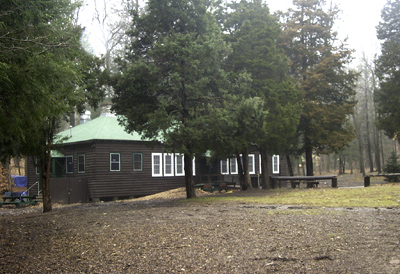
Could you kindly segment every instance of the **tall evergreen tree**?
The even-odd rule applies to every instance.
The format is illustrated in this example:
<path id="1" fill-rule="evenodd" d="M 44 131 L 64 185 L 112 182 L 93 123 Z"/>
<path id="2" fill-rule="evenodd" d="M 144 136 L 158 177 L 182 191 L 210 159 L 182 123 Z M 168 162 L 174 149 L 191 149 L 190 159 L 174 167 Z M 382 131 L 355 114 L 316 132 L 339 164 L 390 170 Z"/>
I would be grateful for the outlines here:
<path id="1" fill-rule="evenodd" d="M 91 97 L 95 103 L 100 97 L 95 98 L 93 90 L 97 90 L 96 80 L 93 76 L 93 71 L 100 72 L 98 60 L 85 53 L 80 44 L 82 28 L 74 24 L 73 19 L 77 5 L 69 0 L 54 1 L 50 0 L 37 1 L 29 0 L 6 1 L 0 6 L 0 144 L 1 157 L 6 158 L 18 155 L 30 155 L 35 156 L 39 159 L 41 174 L 43 201 L 43 211 L 50 211 L 52 207 L 49 189 L 50 163 L 50 153 L 54 146 L 54 134 L 57 128 L 58 122 L 71 112 L 76 110 L 81 111 L 87 97 Z"/>
<path id="2" fill-rule="evenodd" d="M 377 27 L 377 36 L 382 42 L 381 54 L 377 61 L 377 72 L 380 82 L 380 89 L 376 93 L 377 110 L 379 115 L 378 121 L 379 127 L 385 131 L 386 135 L 390 138 L 395 138 L 400 141 L 400 111 L 399 107 L 400 101 L 400 34 L 399 26 L 400 22 L 399 14 L 400 10 L 400 1 L 396 0 L 388 0 L 381 14 L 382 20 Z"/>
<path id="3" fill-rule="evenodd" d="M 136 14 L 134 18 L 134 26 L 129 34 L 130 42 L 126 48 L 125 55 L 119 60 L 119 72 L 115 77 L 115 96 L 113 109 L 119 114 L 123 115 L 121 121 L 126 127 L 128 131 L 137 131 L 149 138 L 156 138 L 162 134 L 166 147 L 172 151 L 184 154 L 185 177 L 187 197 L 191 198 L 196 197 L 193 180 L 192 159 L 196 153 L 201 153 L 205 151 L 202 140 L 203 132 L 207 126 L 202 119 L 208 112 L 208 108 L 222 99 L 221 89 L 224 79 L 220 63 L 227 54 L 226 44 L 222 39 L 222 35 L 213 15 L 209 12 L 211 2 L 207 0 L 149 0 L 147 12 L 141 15 Z"/>
<path id="4" fill-rule="evenodd" d="M 302 101 L 304 106 L 298 130 L 303 139 L 303 147 L 306 157 L 307 175 L 313 176 L 313 152 L 320 153 L 325 153 L 333 151 L 338 151 L 351 141 L 354 137 L 354 131 L 348 120 L 348 115 L 352 113 L 355 103 L 353 99 L 356 74 L 346 68 L 351 60 L 351 51 L 337 41 L 337 34 L 332 27 L 339 11 L 336 7 L 326 12 L 323 8 L 324 0 L 295 0 L 296 9 L 290 9 L 287 13 L 282 15 L 283 27 L 283 37 L 282 42 L 291 61 L 291 73 L 298 82 L 303 95 Z"/>
<path id="5" fill-rule="evenodd" d="M 227 40 L 231 43 L 233 52 L 226 60 L 226 69 L 229 73 L 229 78 L 232 84 L 240 78 L 240 74 L 246 72 L 251 78 L 247 91 L 235 95 L 240 101 L 237 106 L 243 105 L 248 112 L 243 112 L 241 119 L 251 119 L 246 127 L 241 128 L 247 135 L 247 147 L 251 144 L 258 147 L 262 156 L 262 180 L 264 188 L 270 188 L 269 177 L 267 165 L 267 155 L 283 153 L 288 147 L 295 134 L 301 108 L 299 101 L 299 95 L 298 90 L 294 88 L 289 73 L 289 66 L 288 59 L 283 49 L 277 44 L 281 31 L 277 18 L 271 15 L 267 6 L 258 1 L 249 1 L 244 0 L 232 3 L 228 6 L 231 11 L 226 17 L 225 26 Z"/>

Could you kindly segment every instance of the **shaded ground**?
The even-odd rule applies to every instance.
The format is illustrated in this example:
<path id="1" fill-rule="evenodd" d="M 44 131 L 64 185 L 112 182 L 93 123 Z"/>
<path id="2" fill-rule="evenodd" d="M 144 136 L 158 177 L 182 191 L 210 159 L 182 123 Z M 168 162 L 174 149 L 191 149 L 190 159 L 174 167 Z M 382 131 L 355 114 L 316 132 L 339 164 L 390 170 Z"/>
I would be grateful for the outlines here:
<path id="1" fill-rule="evenodd" d="M 12 207 L 0 209 L 0 273 L 167 273 L 359 273 L 400 273 L 400 209 L 320 208 L 289 206 L 235 204 L 198 204 L 177 202 L 172 199 L 183 195 L 184 191 L 174 191 L 167 194 L 128 201 L 61 206 L 55 206 L 53 212 L 42 214 L 39 206 L 16 209 Z"/>

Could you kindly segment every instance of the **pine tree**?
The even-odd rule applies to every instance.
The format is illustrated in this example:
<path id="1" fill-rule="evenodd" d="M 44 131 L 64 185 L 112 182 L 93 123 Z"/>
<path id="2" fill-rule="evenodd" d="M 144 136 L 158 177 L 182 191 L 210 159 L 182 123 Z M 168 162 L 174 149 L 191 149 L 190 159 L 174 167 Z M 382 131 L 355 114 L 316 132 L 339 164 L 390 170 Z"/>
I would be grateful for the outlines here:
<path id="1" fill-rule="evenodd" d="M 222 33 L 214 17 L 209 11 L 212 7 L 209 0 L 149 0 L 147 12 L 141 15 L 135 14 L 133 27 L 129 33 L 130 42 L 125 49 L 125 54 L 119 62 L 119 70 L 114 79 L 115 96 L 113 109 L 119 114 L 124 115 L 121 122 L 125 125 L 128 131 L 136 131 L 151 139 L 163 136 L 165 146 L 171 151 L 184 154 L 185 177 L 187 198 L 192 198 L 196 196 L 193 182 L 192 159 L 196 153 L 204 153 L 206 149 L 203 139 L 204 132 L 207 128 L 207 123 L 203 118 L 209 114 L 209 108 L 221 101 L 223 95 L 224 77 L 221 62 L 228 52 L 226 44 L 222 39 Z"/>
<path id="2" fill-rule="evenodd" d="M 395 151 L 392 151 L 383 169 L 384 173 L 400 173 L 400 166 L 399 157 Z M 399 182 L 399 176 L 390 176 L 386 177 L 386 180 L 390 182 Z"/>
<path id="3" fill-rule="evenodd" d="M 352 114 L 355 103 L 353 99 L 356 74 L 346 68 L 351 60 L 351 51 L 337 41 L 337 34 L 332 27 L 339 11 L 336 7 L 326 12 L 323 8 L 323 1 L 316 0 L 293 1 L 297 8 L 282 15 L 283 27 L 283 36 L 282 43 L 291 61 L 291 73 L 298 83 L 303 95 L 302 101 L 303 105 L 303 110 L 298 130 L 303 139 L 303 147 L 306 157 L 307 175 L 314 175 L 312 153 L 328 153 L 334 151 L 339 151 L 354 138 L 354 131 L 348 120 L 348 115 Z"/>
<path id="4" fill-rule="evenodd" d="M 400 33 L 399 28 L 400 20 L 399 16 L 400 8 L 400 1 L 391 1 L 389 0 L 382 11 L 381 17 L 382 19 L 377 28 L 378 35 L 377 36 L 382 42 L 382 47 L 381 54 L 377 61 L 377 72 L 380 82 L 380 88 L 376 93 L 377 108 L 379 116 L 378 121 L 379 127 L 385 131 L 386 135 L 390 138 L 395 138 L 400 141 L 400 111 L 399 107 L 400 101 L 400 73 L 399 69 L 400 63 Z"/>

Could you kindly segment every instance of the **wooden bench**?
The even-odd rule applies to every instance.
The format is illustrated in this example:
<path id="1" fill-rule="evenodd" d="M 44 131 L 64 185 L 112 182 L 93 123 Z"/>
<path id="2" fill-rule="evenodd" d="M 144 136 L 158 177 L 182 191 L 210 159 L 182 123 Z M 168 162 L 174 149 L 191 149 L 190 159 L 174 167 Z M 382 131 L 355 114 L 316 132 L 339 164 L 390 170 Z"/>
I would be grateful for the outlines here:
<path id="1" fill-rule="evenodd" d="M 18 207 L 21 205 L 36 205 L 38 202 L 34 199 L 36 199 L 36 195 L 21 195 L 17 196 L 2 196 L 3 200 L 4 201 L 0 202 L 0 207 L 2 207 L 4 205 L 12 204 Z"/>

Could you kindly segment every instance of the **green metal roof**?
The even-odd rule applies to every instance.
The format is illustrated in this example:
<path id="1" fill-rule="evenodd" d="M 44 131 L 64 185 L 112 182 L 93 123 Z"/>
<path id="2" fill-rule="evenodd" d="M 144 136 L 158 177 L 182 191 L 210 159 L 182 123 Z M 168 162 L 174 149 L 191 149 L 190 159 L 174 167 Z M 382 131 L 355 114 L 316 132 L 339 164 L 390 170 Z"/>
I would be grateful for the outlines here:
<path id="1" fill-rule="evenodd" d="M 62 142 L 64 144 L 87 141 L 92 140 L 121 140 L 138 141 L 142 141 L 141 136 L 135 132 L 131 134 L 126 132 L 124 127 L 119 124 L 117 117 L 103 116 L 80 125 L 71 128 L 63 131 L 57 134 L 57 140 L 67 137 L 70 137 Z"/>
<path id="2" fill-rule="evenodd" d="M 55 150 L 51 150 L 51 157 L 54 158 L 64 158 L 65 156 L 62 152 Z"/>

